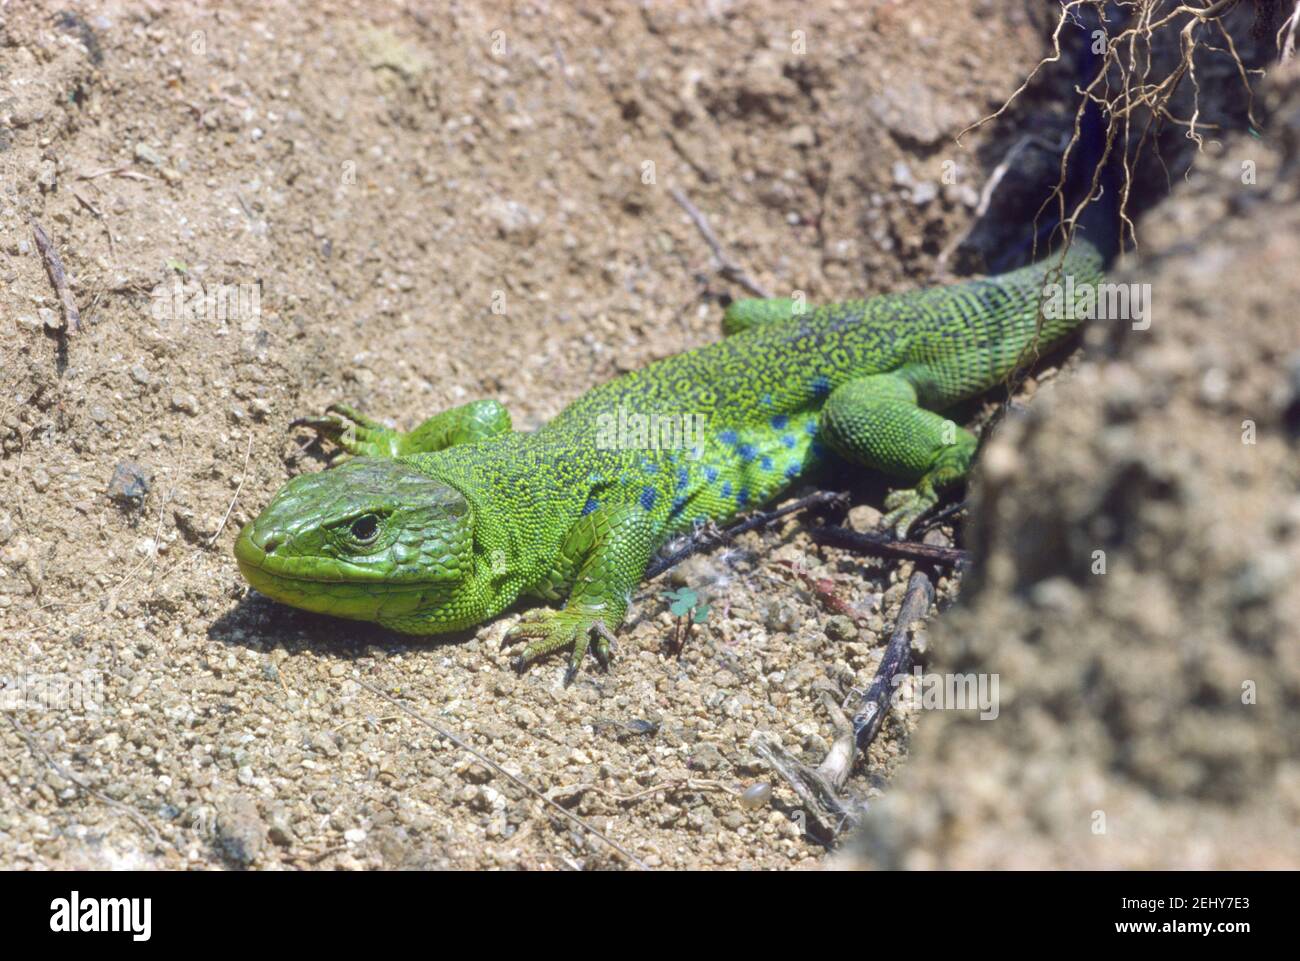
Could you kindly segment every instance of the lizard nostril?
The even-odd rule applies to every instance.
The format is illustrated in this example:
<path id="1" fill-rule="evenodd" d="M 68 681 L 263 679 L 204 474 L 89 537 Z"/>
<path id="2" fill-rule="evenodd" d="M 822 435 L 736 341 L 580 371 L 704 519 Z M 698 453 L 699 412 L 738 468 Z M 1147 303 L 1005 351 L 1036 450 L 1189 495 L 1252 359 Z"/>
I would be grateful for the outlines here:
<path id="1" fill-rule="evenodd" d="M 266 540 L 262 546 L 263 551 L 268 555 L 273 553 L 280 546 L 280 542 L 276 537 L 271 537 Z"/>

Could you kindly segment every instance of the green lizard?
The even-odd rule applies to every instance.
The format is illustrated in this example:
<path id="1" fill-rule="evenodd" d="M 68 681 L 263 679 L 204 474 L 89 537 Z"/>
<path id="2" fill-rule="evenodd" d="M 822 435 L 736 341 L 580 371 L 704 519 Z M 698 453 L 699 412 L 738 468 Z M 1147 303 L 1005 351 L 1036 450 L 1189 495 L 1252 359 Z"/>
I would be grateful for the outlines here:
<path id="1" fill-rule="evenodd" d="M 830 454 L 914 483 L 886 497 L 884 522 L 904 538 L 914 522 L 967 474 L 977 439 L 936 412 L 997 385 L 1033 346 L 1048 350 L 1080 323 L 1086 287 L 1102 280 L 1102 258 L 1078 239 L 1066 256 L 983 280 L 802 310 L 789 300 L 736 301 L 725 314 L 725 340 L 653 363 L 589 391 L 536 432 L 514 432 L 504 407 L 488 399 L 439 413 L 409 433 L 396 432 L 344 406 L 301 421 L 341 447 L 341 466 L 291 479 L 237 538 L 235 552 L 242 575 L 261 593 L 294 607 L 378 623 L 408 634 L 430 634 L 467 628 L 498 615 L 522 597 L 565 602 L 560 609 L 534 608 L 506 633 L 506 642 L 528 639 L 517 669 L 556 649 L 572 648 L 570 678 L 589 648 L 607 664 L 609 643 L 652 556 L 667 539 L 706 521 L 721 522 L 776 497 L 820 466 Z M 1076 303 L 1037 323 L 1044 284 L 1071 275 Z"/>

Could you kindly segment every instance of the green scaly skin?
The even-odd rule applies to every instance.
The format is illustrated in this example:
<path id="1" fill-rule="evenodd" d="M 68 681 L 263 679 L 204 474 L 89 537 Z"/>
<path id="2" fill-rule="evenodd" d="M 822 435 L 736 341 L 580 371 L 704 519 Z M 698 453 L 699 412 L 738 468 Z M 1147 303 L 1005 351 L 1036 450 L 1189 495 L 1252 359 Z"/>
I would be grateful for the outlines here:
<path id="1" fill-rule="evenodd" d="M 518 668 L 549 652 L 572 647 L 570 677 L 591 644 L 601 662 L 652 555 L 666 540 L 706 521 L 722 522 L 777 497 L 824 464 L 829 451 L 856 465 L 901 477 L 914 485 L 887 497 L 884 523 L 904 538 L 915 521 L 967 475 L 977 438 L 936 413 L 999 383 L 1032 349 L 1048 350 L 1080 324 L 1071 319 L 1036 320 L 1043 285 L 1073 275 L 1076 287 L 1101 282 L 1101 257 L 1078 240 L 1056 275 L 1057 258 L 994 278 L 798 311 L 792 301 L 739 301 L 726 311 L 724 341 L 665 359 L 591 390 L 536 433 L 513 432 L 506 410 L 490 399 L 446 411 L 407 433 L 396 432 L 346 407 L 302 421 L 342 448 L 341 466 L 292 479 L 240 534 L 234 553 L 250 585 L 273 599 L 308 610 L 371 621 L 408 634 L 436 634 L 481 624 L 525 596 L 565 602 L 560 609 L 534 608 L 506 634 L 506 641 L 527 640 Z"/>

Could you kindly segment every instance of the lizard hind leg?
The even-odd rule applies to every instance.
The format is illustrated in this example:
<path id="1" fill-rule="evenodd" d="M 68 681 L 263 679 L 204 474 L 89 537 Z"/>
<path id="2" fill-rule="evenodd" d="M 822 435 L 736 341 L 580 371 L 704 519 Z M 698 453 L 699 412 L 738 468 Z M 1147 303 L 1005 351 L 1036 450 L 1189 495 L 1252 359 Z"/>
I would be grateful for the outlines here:
<path id="1" fill-rule="evenodd" d="M 900 373 L 865 376 L 838 386 L 828 398 L 820 416 L 819 436 L 835 451 L 850 462 L 915 482 L 911 488 L 894 491 L 885 500 L 886 513 L 881 525 L 894 528 L 898 538 L 905 538 L 917 519 L 937 505 L 942 492 L 964 480 L 977 445 L 976 436 L 945 417 L 919 406 L 915 386 Z"/>

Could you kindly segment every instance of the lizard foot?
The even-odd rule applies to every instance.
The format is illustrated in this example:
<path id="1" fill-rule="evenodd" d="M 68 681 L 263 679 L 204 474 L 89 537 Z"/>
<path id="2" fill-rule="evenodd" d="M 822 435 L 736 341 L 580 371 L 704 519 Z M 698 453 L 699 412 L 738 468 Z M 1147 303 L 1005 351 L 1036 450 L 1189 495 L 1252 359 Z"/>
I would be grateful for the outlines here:
<path id="1" fill-rule="evenodd" d="M 534 661 L 547 654 L 572 646 L 573 651 L 564 681 L 566 685 L 572 681 L 589 647 L 602 666 L 608 669 L 612 635 L 601 619 L 588 612 L 567 608 L 560 610 L 542 608 L 527 612 L 503 637 L 502 647 L 520 640 L 530 639 L 524 650 L 513 662 L 514 669 L 521 674 Z"/>
<path id="2" fill-rule="evenodd" d="M 927 484 L 923 483 L 914 488 L 897 490 L 890 493 L 883 502 L 887 512 L 880 521 L 880 527 L 892 528 L 898 540 L 906 540 L 910 530 L 917 520 L 936 506 L 940 496 Z"/>
<path id="3" fill-rule="evenodd" d="M 289 427 L 305 427 L 314 431 L 321 437 L 342 449 L 330 459 L 330 466 L 335 466 L 354 456 L 366 456 L 377 457 L 396 456 L 400 437 L 399 433 L 345 405 L 332 404 L 327 407 L 325 416 L 296 418 Z"/>

